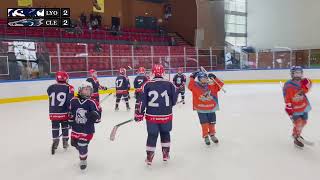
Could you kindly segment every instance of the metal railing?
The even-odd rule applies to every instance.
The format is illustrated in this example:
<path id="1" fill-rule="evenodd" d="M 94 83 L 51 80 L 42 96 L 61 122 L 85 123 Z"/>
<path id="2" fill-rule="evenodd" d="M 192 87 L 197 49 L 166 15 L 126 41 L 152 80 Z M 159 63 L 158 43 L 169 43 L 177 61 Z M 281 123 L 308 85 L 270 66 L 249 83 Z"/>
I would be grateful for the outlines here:
<path id="1" fill-rule="evenodd" d="M 293 49 L 286 47 L 276 47 L 272 49 L 264 50 L 258 50 L 255 52 L 246 52 L 242 50 L 237 50 L 230 48 L 225 47 L 226 57 L 226 64 L 225 69 L 241 69 L 239 70 L 246 69 L 282 69 L 289 68 L 294 65 L 298 65 L 307 68 L 320 68 L 320 49 Z"/>

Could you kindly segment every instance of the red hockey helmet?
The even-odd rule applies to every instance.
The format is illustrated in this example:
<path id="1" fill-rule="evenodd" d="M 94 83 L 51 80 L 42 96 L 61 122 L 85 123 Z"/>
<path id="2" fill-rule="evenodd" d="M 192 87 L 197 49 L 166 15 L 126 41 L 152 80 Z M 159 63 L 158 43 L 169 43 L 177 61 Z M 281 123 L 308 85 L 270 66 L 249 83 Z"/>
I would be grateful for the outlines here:
<path id="1" fill-rule="evenodd" d="M 139 67 L 138 72 L 140 74 L 145 74 L 145 68 L 143 67 Z"/>
<path id="2" fill-rule="evenodd" d="M 97 71 L 93 69 L 90 69 L 89 71 L 89 75 L 93 77 L 97 77 Z"/>
<path id="3" fill-rule="evenodd" d="M 183 73 L 184 69 L 183 67 L 179 67 L 178 69 L 178 73 L 181 74 Z"/>
<path id="4" fill-rule="evenodd" d="M 159 64 L 155 64 L 152 69 L 152 73 L 153 73 L 155 77 L 162 77 L 164 74 L 164 69 L 163 65 Z"/>
<path id="5" fill-rule="evenodd" d="M 119 73 L 121 75 L 126 75 L 126 69 L 124 68 L 120 68 Z"/>
<path id="6" fill-rule="evenodd" d="M 56 81 L 62 83 L 67 83 L 69 79 L 69 74 L 68 76 L 67 72 L 63 71 L 60 71 L 56 72 Z"/>

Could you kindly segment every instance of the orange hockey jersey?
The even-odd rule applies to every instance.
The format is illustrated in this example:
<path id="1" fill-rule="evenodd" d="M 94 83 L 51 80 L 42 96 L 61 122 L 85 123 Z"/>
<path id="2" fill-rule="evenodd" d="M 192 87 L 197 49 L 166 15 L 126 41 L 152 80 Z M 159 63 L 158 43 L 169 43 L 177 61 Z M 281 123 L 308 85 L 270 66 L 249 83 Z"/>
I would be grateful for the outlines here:
<path id="1" fill-rule="evenodd" d="M 216 81 L 220 86 L 220 87 L 215 83 L 203 86 L 198 82 L 195 81 L 194 78 L 190 78 L 190 81 L 188 87 L 191 91 L 193 96 L 193 109 L 199 111 L 209 111 L 213 112 L 219 110 L 218 96 L 217 94 L 220 90 L 224 83 L 222 82 L 217 78 L 215 79 Z"/>
<path id="2" fill-rule="evenodd" d="M 307 91 L 303 89 L 302 88 L 299 82 L 295 82 L 295 81 L 290 80 L 286 82 L 283 88 L 283 95 L 287 106 L 292 107 L 293 111 L 293 115 L 300 115 L 305 112 L 309 112 L 311 109 L 311 107 L 307 97 L 305 93 L 307 93 Z"/>

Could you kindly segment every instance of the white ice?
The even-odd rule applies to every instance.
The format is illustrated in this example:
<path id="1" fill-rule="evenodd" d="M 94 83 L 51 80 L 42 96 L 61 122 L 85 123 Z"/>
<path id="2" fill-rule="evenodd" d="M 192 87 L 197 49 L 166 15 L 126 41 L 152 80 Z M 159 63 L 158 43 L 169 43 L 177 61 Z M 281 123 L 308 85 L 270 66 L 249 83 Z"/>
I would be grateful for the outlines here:
<path id="1" fill-rule="evenodd" d="M 290 136 L 292 125 L 284 111 L 284 106 L 282 94 L 279 84 L 257 84 L 255 85 L 226 85 L 227 93 L 219 93 L 221 110 L 217 114 L 217 136 L 220 140 L 220 144 L 207 147 L 202 140 L 200 127 L 197 114 L 192 111 L 190 91 L 186 97 L 187 101 L 186 105 L 179 105 L 174 108 L 174 127 L 172 133 L 172 143 L 171 160 L 167 163 L 162 162 L 159 141 L 155 158 L 151 167 L 147 167 L 144 162 L 145 156 L 145 146 L 147 134 L 144 122 L 140 123 L 132 123 L 120 128 L 115 141 L 111 143 L 108 138 L 111 130 L 115 124 L 128 119 L 132 117 L 132 112 L 126 112 L 123 105 L 121 112 L 114 112 L 114 97 L 110 97 L 110 101 L 102 103 L 103 109 L 102 123 L 97 125 L 95 137 L 89 146 L 88 167 L 86 171 L 81 172 L 78 166 L 78 153 L 72 147 L 65 152 L 60 146 L 58 152 L 53 157 L 50 153 L 51 139 L 50 121 L 48 119 L 48 101 L 40 101 L 0 105 L 1 124 L 0 167 L 0 180 L 64 180 L 68 179 L 117 180 L 189 180 L 200 179 L 223 180 L 288 180 L 315 179 L 319 178 L 320 158 L 320 110 L 320 85 L 315 85 L 308 96 L 313 107 L 308 124 L 304 130 L 304 137 L 317 143 L 313 147 L 307 146 L 302 150 L 295 147 Z M 131 106 L 135 103 L 131 99 Z"/>

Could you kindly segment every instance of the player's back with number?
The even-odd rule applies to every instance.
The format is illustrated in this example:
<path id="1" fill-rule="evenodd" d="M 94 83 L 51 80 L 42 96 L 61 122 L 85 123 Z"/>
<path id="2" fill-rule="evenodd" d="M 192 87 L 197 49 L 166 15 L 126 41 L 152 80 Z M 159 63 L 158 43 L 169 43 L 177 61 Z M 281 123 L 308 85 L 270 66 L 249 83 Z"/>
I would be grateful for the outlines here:
<path id="1" fill-rule="evenodd" d="M 129 88 L 130 88 L 130 84 L 129 79 L 125 76 L 121 75 L 117 77 L 116 80 L 116 89 L 117 93 L 127 93 Z"/>
<path id="2" fill-rule="evenodd" d="M 70 102 L 74 95 L 74 91 L 73 87 L 65 83 L 57 83 L 48 87 L 47 91 L 49 98 L 49 115 L 51 120 L 68 120 L 68 114 Z"/>
<path id="3" fill-rule="evenodd" d="M 176 104 L 177 100 L 176 88 L 175 87 L 170 81 L 165 80 L 162 78 L 155 78 L 152 80 L 147 82 L 143 87 L 142 105 L 142 109 L 146 108 L 146 119 L 152 121 L 158 121 L 156 122 L 167 121 L 172 120 L 172 109 L 175 104 Z"/>
<path id="4" fill-rule="evenodd" d="M 134 83 L 134 88 L 137 89 L 141 89 L 144 83 L 148 81 L 148 78 L 144 75 L 139 75 L 135 78 Z"/>

